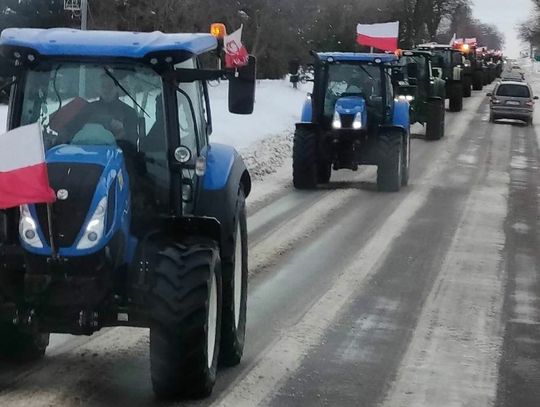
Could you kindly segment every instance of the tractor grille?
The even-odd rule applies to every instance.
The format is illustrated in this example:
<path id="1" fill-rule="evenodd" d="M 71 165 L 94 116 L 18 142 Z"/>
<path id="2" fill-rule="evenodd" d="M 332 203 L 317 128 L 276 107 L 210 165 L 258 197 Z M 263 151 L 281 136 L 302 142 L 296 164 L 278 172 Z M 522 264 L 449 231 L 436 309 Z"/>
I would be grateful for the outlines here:
<path id="1" fill-rule="evenodd" d="M 96 187 L 103 170 L 102 165 L 92 164 L 64 163 L 53 163 L 48 165 L 49 180 L 52 188 L 56 192 L 60 189 L 66 189 L 69 193 L 67 200 L 58 200 L 52 205 L 53 221 L 53 228 L 57 247 L 70 247 L 74 244 L 87 216 Z M 36 208 L 38 221 L 47 243 L 50 245 L 49 232 L 47 217 L 47 208 L 45 204 L 38 204 Z"/>
<path id="2" fill-rule="evenodd" d="M 341 117 L 342 128 L 352 128 L 352 126 L 354 119 L 355 116 L 354 115 L 346 114 L 342 114 Z"/>

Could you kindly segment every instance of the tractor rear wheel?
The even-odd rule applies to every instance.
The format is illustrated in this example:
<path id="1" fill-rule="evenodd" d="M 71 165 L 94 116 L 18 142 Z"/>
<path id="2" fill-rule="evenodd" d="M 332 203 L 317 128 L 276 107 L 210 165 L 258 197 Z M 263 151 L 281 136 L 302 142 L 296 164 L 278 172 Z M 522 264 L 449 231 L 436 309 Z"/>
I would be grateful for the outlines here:
<path id="1" fill-rule="evenodd" d="M 445 111 L 444 102 L 441 100 L 430 100 L 427 105 L 428 109 L 428 114 L 426 128 L 426 139 L 431 140 L 437 140 L 441 139 L 444 135 Z"/>
<path id="2" fill-rule="evenodd" d="M 410 131 L 409 129 L 409 133 L 406 137 L 403 143 L 402 166 L 402 171 L 401 186 L 407 186 L 409 182 L 410 168 L 411 148 L 411 144 Z"/>
<path id="3" fill-rule="evenodd" d="M 211 240 L 200 238 L 193 238 L 180 243 L 162 242 L 154 257 L 152 285 L 150 292 L 150 353 L 151 375 L 154 392 L 158 398 L 167 399 L 178 397 L 200 398 L 208 396 L 212 391 L 216 378 L 219 350 L 221 326 L 221 306 L 222 284 L 218 243 Z"/>
<path id="4" fill-rule="evenodd" d="M 477 91 L 481 91 L 483 88 L 483 75 L 481 71 L 474 71 L 473 76 L 473 90 Z"/>
<path id="5" fill-rule="evenodd" d="M 468 76 L 468 75 L 464 77 L 463 84 L 463 96 L 466 98 L 468 98 L 472 96 L 472 80 L 471 76 Z"/>
<path id="6" fill-rule="evenodd" d="M 450 111 L 454 112 L 458 112 L 462 111 L 463 107 L 463 86 L 461 82 L 457 82 L 450 85 L 449 93 L 449 97 L 450 101 L 449 106 Z"/>
<path id="7" fill-rule="evenodd" d="M 293 183 L 295 188 L 300 189 L 315 189 L 317 184 L 318 178 L 317 169 L 318 171 L 317 154 L 317 134 L 313 131 L 302 128 L 298 128 L 295 133 L 293 145 Z"/>
<path id="8" fill-rule="evenodd" d="M 379 135 L 378 146 L 378 156 L 379 160 L 377 172 L 377 186 L 380 191 L 389 192 L 395 192 L 399 191 L 402 184 L 403 174 L 403 137 L 400 131 L 389 131 Z"/>
<path id="9" fill-rule="evenodd" d="M 238 194 L 234 231 L 230 237 L 235 249 L 233 257 L 224 259 L 222 263 L 223 297 L 220 352 L 219 361 L 222 366 L 234 366 L 240 363 L 243 353 L 245 339 L 247 304 L 248 278 L 248 254 L 245 197 L 241 187 Z"/>
<path id="10" fill-rule="evenodd" d="M 318 164 L 317 173 L 317 179 L 318 183 L 323 184 L 327 183 L 330 181 L 332 168 L 331 163 L 327 162 L 321 162 Z"/>
<path id="11" fill-rule="evenodd" d="M 0 360 L 16 362 L 28 362 L 40 359 L 44 356 L 47 347 L 49 343 L 49 333 L 29 333 L 21 331 L 17 326 L 3 322 L 0 326 Z"/>

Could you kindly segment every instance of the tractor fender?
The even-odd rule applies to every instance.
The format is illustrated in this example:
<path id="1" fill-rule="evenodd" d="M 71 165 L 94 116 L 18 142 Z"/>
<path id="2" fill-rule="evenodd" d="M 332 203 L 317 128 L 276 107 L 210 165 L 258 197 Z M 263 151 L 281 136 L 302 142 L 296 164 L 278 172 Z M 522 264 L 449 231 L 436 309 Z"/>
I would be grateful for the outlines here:
<path id="1" fill-rule="evenodd" d="M 408 101 L 403 99 L 399 99 L 394 101 L 394 105 L 392 119 L 392 126 L 400 127 L 404 129 L 408 132 L 410 125 L 410 105 Z"/>
<path id="2" fill-rule="evenodd" d="M 440 96 L 430 96 L 432 97 L 428 97 L 427 99 L 428 103 L 430 101 L 441 101 L 442 99 L 442 97 Z"/>
<path id="3" fill-rule="evenodd" d="M 302 109 L 301 118 L 301 122 L 305 123 L 309 123 L 312 122 L 313 110 L 312 103 L 312 99 L 310 95 L 308 95 L 305 101 Z"/>
<path id="4" fill-rule="evenodd" d="M 194 216 L 202 218 L 214 218 L 220 226 L 220 243 L 222 258 L 231 257 L 234 250 L 233 243 L 229 238 L 233 233 L 235 225 L 235 218 L 238 201 L 239 189 L 243 188 L 244 196 L 248 196 L 251 190 L 251 178 L 242 158 L 234 148 L 223 144 L 212 143 L 206 151 L 206 170 L 194 210 Z"/>

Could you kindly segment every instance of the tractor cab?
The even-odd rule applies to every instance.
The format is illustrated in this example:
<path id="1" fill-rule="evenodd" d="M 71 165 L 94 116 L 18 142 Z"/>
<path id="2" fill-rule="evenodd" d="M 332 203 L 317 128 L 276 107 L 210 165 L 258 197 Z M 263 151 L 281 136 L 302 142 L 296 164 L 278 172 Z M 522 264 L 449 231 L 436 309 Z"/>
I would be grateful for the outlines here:
<path id="1" fill-rule="evenodd" d="M 324 127 L 341 132 L 366 130 L 368 126 L 378 126 L 387 121 L 393 96 L 392 85 L 390 74 L 390 64 L 396 60 L 395 55 L 379 54 L 357 54 L 319 53 L 315 66 L 315 74 L 316 78 L 313 95 L 313 99 L 308 101 L 309 107 L 314 109 L 314 114 L 318 116 Z"/>

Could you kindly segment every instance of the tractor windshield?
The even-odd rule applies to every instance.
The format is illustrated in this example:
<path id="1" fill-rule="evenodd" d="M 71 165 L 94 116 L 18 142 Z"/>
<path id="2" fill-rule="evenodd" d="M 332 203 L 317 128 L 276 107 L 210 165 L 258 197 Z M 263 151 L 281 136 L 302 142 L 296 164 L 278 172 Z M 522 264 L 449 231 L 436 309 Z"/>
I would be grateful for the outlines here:
<path id="1" fill-rule="evenodd" d="M 55 62 L 44 62 L 27 71 L 22 92 L 23 98 L 20 124 L 24 125 L 38 122 L 42 127 L 45 149 L 66 145 L 96 150 L 96 146 L 102 147 L 121 148 L 130 178 L 135 208 L 138 193 L 144 195 L 139 202 L 147 202 L 140 207 L 143 212 L 149 207 L 165 207 L 168 203 L 170 177 L 168 169 L 166 128 L 163 105 L 163 93 L 162 78 L 148 66 L 134 64 L 114 64 Z"/>
<path id="2" fill-rule="evenodd" d="M 367 104 L 372 106 L 382 101 L 382 70 L 380 66 L 372 65 L 367 63 L 361 64 L 336 63 L 329 66 L 328 73 L 328 79 L 325 97 L 324 112 L 324 116 L 333 116 L 335 105 L 338 99 L 345 96 L 363 96 Z"/>

